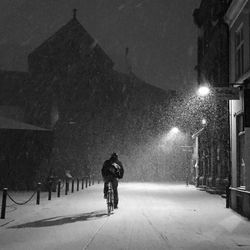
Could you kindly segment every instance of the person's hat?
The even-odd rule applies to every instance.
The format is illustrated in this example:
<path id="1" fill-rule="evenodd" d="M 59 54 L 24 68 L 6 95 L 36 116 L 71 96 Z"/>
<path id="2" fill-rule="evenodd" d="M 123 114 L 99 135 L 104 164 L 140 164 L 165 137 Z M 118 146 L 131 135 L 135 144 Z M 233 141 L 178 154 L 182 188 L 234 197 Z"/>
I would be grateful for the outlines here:
<path id="1" fill-rule="evenodd" d="M 111 158 L 118 158 L 118 157 L 117 153 L 113 152 L 111 155 Z"/>

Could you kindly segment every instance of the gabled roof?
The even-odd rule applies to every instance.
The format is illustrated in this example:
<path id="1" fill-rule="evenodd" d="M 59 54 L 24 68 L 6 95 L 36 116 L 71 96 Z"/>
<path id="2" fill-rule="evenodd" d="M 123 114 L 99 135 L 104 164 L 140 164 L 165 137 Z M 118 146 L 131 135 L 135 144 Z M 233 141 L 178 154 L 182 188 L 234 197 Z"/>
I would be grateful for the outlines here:
<path id="1" fill-rule="evenodd" d="M 56 32 L 35 49 L 29 54 L 29 57 L 37 53 L 46 54 L 45 51 L 50 49 L 51 45 L 56 47 L 57 43 L 61 42 L 62 40 L 66 42 L 71 39 L 73 40 L 73 39 L 77 40 L 79 38 L 84 41 L 84 46 L 86 50 L 85 52 L 86 54 L 91 53 L 89 52 L 93 50 L 97 53 L 103 55 L 113 66 L 113 63 L 109 56 L 107 55 L 103 49 L 99 46 L 97 42 L 84 28 L 80 23 L 75 16 L 70 20 L 70 21 L 63 26 Z"/>
<path id="2" fill-rule="evenodd" d="M 43 48 L 48 46 L 49 43 L 53 43 L 55 41 L 63 35 L 73 30 L 74 30 L 80 33 L 86 38 L 86 40 L 90 41 L 90 45 L 94 43 L 94 40 L 90 35 L 79 22 L 77 19 L 73 17 L 70 21 L 63 26 L 51 36 L 46 40 L 38 47 L 31 52 L 31 54 L 38 50 L 43 49 Z"/>

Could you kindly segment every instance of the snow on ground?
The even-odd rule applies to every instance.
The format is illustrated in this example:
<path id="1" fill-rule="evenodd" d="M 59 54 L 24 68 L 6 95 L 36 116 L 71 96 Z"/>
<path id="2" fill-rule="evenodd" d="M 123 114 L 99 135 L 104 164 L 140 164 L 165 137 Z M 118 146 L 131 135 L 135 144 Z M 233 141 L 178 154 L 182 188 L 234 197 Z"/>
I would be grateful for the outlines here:
<path id="1" fill-rule="evenodd" d="M 0 221 L 0 250 L 24 250 L 57 249 L 63 250 L 68 249 L 81 250 L 85 249 L 92 250 L 113 250 L 122 249 L 130 250 L 151 249 L 155 250 L 162 249 L 195 249 L 199 250 L 212 249 L 250 249 L 250 222 L 230 209 L 225 209 L 225 200 L 217 195 L 211 195 L 192 186 L 187 187 L 183 184 L 143 183 L 119 183 L 119 190 L 120 199 L 119 208 L 110 216 L 106 216 L 106 206 L 102 192 L 103 184 L 95 185 L 78 192 L 71 193 L 66 197 L 63 193 L 61 198 L 52 197 L 51 201 L 47 201 L 47 194 L 43 193 L 40 205 L 35 205 L 35 200 L 24 206 L 11 206 L 7 208 L 6 219 Z M 19 199 L 27 197 L 26 193 L 19 193 Z"/>

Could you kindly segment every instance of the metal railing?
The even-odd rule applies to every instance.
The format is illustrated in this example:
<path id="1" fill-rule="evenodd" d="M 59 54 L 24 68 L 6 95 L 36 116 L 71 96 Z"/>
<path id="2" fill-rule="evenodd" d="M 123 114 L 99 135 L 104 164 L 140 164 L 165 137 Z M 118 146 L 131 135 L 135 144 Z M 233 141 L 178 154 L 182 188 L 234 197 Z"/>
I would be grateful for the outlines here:
<path id="1" fill-rule="evenodd" d="M 57 197 L 59 198 L 61 195 L 63 188 L 65 188 L 65 195 L 68 195 L 70 191 L 69 189 L 70 185 L 70 181 L 71 183 L 71 193 L 74 193 L 75 187 L 76 184 L 76 191 L 79 191 L 80 187 L 80 183 L 81 184 L 81 188 L 82 190 L 87 188 L 90 186 L 95 184 L 95 175 L 90 175 L 88 176 L 84 176 L 80 178 L 67 178 L 63 180 L 59 179 L 56 183 L 50 180 L 47 184 L 48 184 L 48 200 L 52 200 L 52 193 L 54 188 L 56 187 Z M 41 185 L 42 185 L 39 181 L 37 184 L 37 188 L 27 200 L 20 202 L 16 200 L 13 196 L 8 193 L 8 188 L 3 188 L 2 193 L 2 198 L 1 215 L 1 219 L 5 219 L 7 203 L 7 198 L 9 198 L 14 204 L 19 205 L 24 205 L 32 201 L 36 194 L 36 205 L 39 205 L 41 201 Z M 98 177 L 97 183 L 99 184 L 100 183 L 100 179 Z"/>

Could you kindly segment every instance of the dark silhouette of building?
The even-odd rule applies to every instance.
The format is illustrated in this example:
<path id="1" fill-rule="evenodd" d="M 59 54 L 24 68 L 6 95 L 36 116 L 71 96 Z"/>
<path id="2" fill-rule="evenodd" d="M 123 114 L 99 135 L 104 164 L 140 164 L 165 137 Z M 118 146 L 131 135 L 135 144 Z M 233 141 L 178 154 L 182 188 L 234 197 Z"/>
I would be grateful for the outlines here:
<path id="1" fill-rule="evenodd" d="M 73 18 L 48 39 L 32 52 L 29 54 L 28 59 L 29 71 L 34 78 L 40 75 L 54 74 L 58 75 L 65 76 L 76 67 L 80 66 L 82 71 L 87 71 L 89 74 L 98 72 L 104 72 L 112 69 L 113 65 L 112 61 L 98 44 L 83 27 L 79 22 L 74 14 Z"/>
<path id="2" fill-rule="evenodd" d="M 48 158 L 49 152 L 48 152 L 51 135 L 50 131 L 27 123 L 27 119 L 25 110 L 28 104 L 27 95 L 27 91 L 30 80 L 29 75 L 27 72 L 0 71 L 0 173 L 0 188 L 6 187 L 14 189 L 33 189 L 39 179 L 37 178 L 41 172 L 40 167 L 42 160 Z"/>
<path id="3" fill-rule="evenodd" d="M 126 172 L 128 177 L 139 179 L 142 169 L 152 164 L 148 158 L 135 168 L 134 166 L 145 154 L 142 149 L 162 130 L 162 116 L 168 116 L 165 112 L 170 102 L 173 91 L 164 91 L 146 83 L 135 76 L 130 68 L 128 75 L 114 71 L 112 61 L 96 41 L 88 33 L 79 22 L 74 11 L 73 18 L 53 35 L 28 55 L 29 75 L 29 81 L 25 89 L 25 94 L 21 95 L 26 102 L 25 109 L 26 122 L 51 130 L 50 141 L 47 137 L 47 155 L 40 164 L 38 177 L 45 179 L 46 174 L 53 172 L 60 177 L 64 177 L 65 170 L 69 170 L 73 176 L 82 176 L 88 174 L 99 173 L 103 160 L 114 151 L 118 153 L 123 161 L 127 166 Z M 149 180 L 158 172 L 158 178 L 163 178 L 158 169 L 151 170 L 151 176 L 147 175 Z M 160 167 L 165 168 L 165 165 Z"/>

